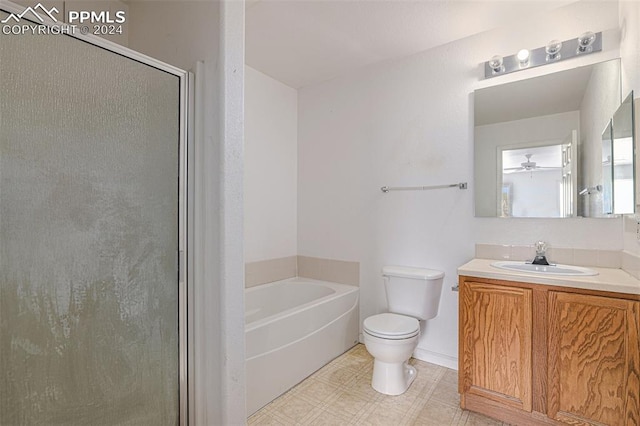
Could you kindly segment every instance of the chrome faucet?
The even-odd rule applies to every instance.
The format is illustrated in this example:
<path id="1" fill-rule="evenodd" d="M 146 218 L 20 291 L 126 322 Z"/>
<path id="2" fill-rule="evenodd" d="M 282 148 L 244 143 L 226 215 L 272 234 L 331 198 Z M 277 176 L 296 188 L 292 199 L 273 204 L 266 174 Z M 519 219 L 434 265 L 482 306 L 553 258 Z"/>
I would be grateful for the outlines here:
<path id="1" fill-rule="evenodd" d="M 543 241 L 538 241 L 535 243 L 536 255 L 534 259 L 533 258 L 532 264 L 543 265 L 550 265 L 546 257 L 547 244 Z"/>

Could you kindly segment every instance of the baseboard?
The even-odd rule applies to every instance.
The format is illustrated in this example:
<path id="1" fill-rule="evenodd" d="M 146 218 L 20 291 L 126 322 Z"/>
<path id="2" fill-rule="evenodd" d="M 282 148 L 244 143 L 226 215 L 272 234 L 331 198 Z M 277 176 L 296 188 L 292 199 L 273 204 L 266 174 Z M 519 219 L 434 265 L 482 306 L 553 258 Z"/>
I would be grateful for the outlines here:
<path id="1" fill-rule="evenodd" d="M 413 354 L 413 357 L 420 360 L 445 367 L 451 369 L 458 370 L 458 358 L 434 352 L 417 347 Z"/>

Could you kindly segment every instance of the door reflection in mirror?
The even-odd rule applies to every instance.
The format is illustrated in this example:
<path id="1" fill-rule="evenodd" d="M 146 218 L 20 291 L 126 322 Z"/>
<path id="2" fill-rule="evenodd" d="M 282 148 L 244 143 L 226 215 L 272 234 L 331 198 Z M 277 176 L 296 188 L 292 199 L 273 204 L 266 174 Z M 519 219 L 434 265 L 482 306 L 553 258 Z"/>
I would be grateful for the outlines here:
<path id="1" fill-rule="evenodd" d="M 610 120 L 602 135 L 602 207 L 604 215 L 613 214 L 613 164 L 612 160 L 613 142 L 613 132 L 612 125 Z"/>
<path id="2" fill-rule="evenodd" d="M 521 147 L 509 149 L 500 146 L 502 166 L 501 182 L 502 192 L 499 209 L 501 217 L 565 217 L 572 214 L 571 195 L 564 192 L 572 190 L 573 186 L 564 179 L 564 162 L 568 160 L 567 149 L 570 149 L 570 143 L 544 143 L 537 146 Z"/>

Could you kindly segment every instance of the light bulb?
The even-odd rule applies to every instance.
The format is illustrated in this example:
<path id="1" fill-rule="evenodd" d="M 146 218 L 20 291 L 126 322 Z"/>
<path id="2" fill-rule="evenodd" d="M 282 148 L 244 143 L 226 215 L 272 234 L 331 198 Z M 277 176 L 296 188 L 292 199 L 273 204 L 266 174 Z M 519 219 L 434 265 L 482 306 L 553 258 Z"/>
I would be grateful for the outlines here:
<path id="1" fill-rule="evenodd" d="M 578 37 L 578 47 L 577 52 L 578 54 L 583 53 L 587 53 L 592 51 L 592 45 L 597 37 L 593 32 L 589 31 L 584 33 Z"/>
<path id="2" fill-rule="evenodd" d="M 494 73 L 499 73 L 503 71 L 504 71 L 503 62 L 503 57 L 499 55 L 494 55 L 489 61 L 489 65 L 493 72 Z"/>
<path id="3" fill-rule="evenodd" d="M 560 59 L 560 52 L 562 48 L 562 42 L 557 40 L 550 40 L 545 47 L 545 51 L 547 54 L 546 59 L 547 61 Z"/>
<path id="4" fill-rule="evenodd" d="M 517 58 L 520 63 L 521 66 L 527 66 L 529 61 L 530 55 L 530 51 L 526 49 L 521 49 L 517 54 Z"/>

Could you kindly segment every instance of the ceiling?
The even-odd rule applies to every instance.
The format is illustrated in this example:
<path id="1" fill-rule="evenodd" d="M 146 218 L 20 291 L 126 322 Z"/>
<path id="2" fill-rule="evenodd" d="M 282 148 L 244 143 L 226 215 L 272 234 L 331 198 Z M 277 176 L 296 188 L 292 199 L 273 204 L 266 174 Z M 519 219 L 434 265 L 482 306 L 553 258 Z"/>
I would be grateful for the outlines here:
<path id="1" fill-rule="evenodd" d="M 248 0 L 246 8 L 246 64 L 294 88 L 298 88 L 324 81 L 358 68 L 381 61 L 410 55 L 498 27 L 521 17 L 544 13 L 575 0 L 471 0 L 416 0 L 412 1 L 398 0 Z"/>

